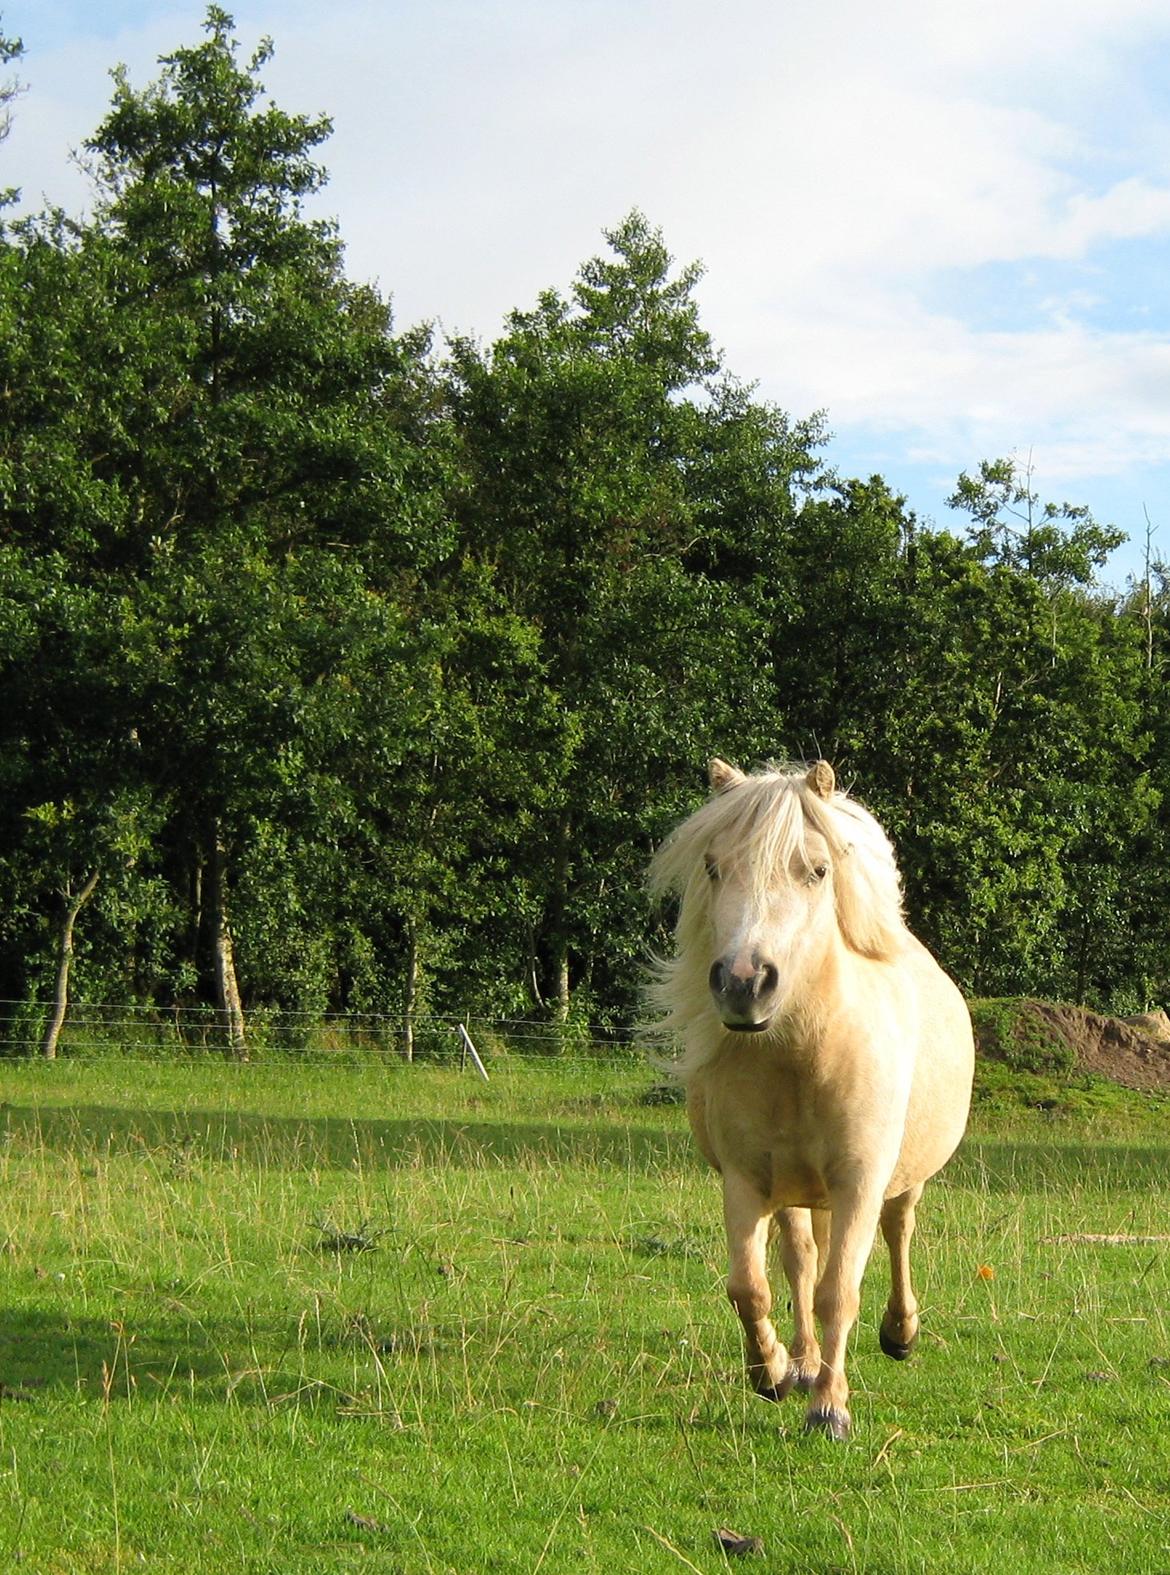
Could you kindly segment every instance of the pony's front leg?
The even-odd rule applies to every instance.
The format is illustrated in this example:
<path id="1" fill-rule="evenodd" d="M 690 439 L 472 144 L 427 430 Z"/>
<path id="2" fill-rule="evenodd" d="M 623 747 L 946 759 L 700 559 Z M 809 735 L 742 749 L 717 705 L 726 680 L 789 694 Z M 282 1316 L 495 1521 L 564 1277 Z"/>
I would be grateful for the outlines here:
<path id="1" fill-rule="evenodd" d="M 916 1207 L 924 1189 L 920 1184 L 883 1203 L 881 1214 L 881 1229 L 889 1251 L 891 1267 L 891 1292 L 879 1333 L 880 1346 L 885 1354 L 897 1360 L 908 1357 L 918 1338 L 918 1304 L 912 1288 L 910 1264 L 910 1243 L 914 1228 Z"/>
<path id="2" fill-rule="evenodd" d="M 821 1367 L 821 1354 L 816 1331 L 813 1302 L 820 1264 L 827 1246 L 827 1216 L 824 1210 L 811 1211 L 803 1208 L 787 1208 L 779 1211 L 777 1216 L 780 1236 L 782 1263 L 791 1290 L 794 1327 L 794 1335 L 789 1353 L 788 1382 L 805 1391 L 812 1389 Z"/>
<path id="3" fill-rule="evenodd" d="M 824 1431 L 836 1439 L 846 1439 L 852 1426 L 847 1403 L 849 1390 L 845 1374 L 845 1358 L 849 1335 L 859 1313 L 861 1279 L 874 1240 L 881 1208 L 881 1196 L 833 1197 L 829 1256 L 813 1302 L 822 1328 L 822 1364 L 813 1388 L 806 1420 L 806 1430 Z"/>
<path id="4" fill-rule="evenodd" d="M 789 1388 L 787 1351 L 777 1337 L 770 1317 L 772 1297 L 767 1275 L 766 1254 L 770 1217 L 767 1201 L 747 1179 L 725 1171 L 723 1188 L 725 1221 L 729 1259 L 727 1292 L 744 1328 L 748 1374 L 757 1393 L 768 1399 L 780 1400 Z"/>

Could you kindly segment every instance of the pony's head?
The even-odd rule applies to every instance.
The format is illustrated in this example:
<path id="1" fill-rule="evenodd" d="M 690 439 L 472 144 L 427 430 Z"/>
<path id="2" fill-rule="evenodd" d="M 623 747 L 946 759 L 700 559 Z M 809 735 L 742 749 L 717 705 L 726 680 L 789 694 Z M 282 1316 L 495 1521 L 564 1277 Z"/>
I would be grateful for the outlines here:
<path id="1" fill-rule="evenodd" d="M 713 797 L 669 836 L 651 865 L 651 888 L 680 896 L 676 959 L 664 965 L 658 992 L 668 1012 L 667 1026 L 681 1027 L 714 1010 L 725 1030 L 761 1033 L 795 1004 L 827 947 L 837 940 L 854 953 L 881 960 L 892 956 L 904 934 L 898 871 L 890 844 L 872 815 L 836 787 L 833 769 L 823 760 L 806 770 L 770 769 L 747 775 L 717 758 L 708 767 Z"/>

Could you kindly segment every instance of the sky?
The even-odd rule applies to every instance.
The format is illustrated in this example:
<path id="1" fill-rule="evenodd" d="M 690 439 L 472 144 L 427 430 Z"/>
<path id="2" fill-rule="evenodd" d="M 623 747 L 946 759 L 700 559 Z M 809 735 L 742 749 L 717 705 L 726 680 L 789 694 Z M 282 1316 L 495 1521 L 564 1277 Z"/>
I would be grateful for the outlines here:
<path id="1" fill-rule="evenodd" d="M 1004 456 L 1030 467 L 1041 500 L 1082 505 L 1131 537 L 1101 576 L 1118 590 L 1143 572 L 1148 534 L 1155 557 L 1170 558 L 1170 4 L 1138 0 L 664 0 L 225 0 L 246 55 L 267 34 L 276 47 L 262 80 L 285 111 L 332 116 L 334 133 L 319 153 L 331 176 L 316 211 L 338 221 L 349 275 L 390 295 L 400 329 L 422 321 L 490 343 L 510 310 L 529 307 L 546 286 L 566 291 L 582 262 L 605 249 L 604 233 L 636 207 L 659 229 L 678 263 L 702 262 L 699 310 L 730 371 L 797 419 L 823 410 L 831 437 L 823 456 L 844 476 L 882 475 L 923 521 L 961 531 L 966 521 L 945 504 L 960 472 Z M 156 79 L 158 56 L 202 38 L 203 0 L 0 0 L 3 32 L 26 44 L 11 134 L 0 150 L 0 185 L 19 185 L 29 211 L 48 201 L 84 213 L 89 183 L 71 155 L 101 121 L 110 99 L 109 69 L 123 62 L 137 87 Z"/>

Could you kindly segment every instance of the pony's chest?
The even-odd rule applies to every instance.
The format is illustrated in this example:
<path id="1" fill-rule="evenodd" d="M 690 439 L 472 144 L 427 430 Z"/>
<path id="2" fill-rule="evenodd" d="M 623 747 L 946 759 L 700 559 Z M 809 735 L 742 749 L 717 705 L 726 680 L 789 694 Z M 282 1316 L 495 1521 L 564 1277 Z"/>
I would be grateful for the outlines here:
<path id="1" fill-rule="evenodd" d="M 846 1156 L 857 1151 L 873 1115 L 842 1100 L 839 1087 L 830 1098 L 808 1078 L 773 1067 L 767 1077 L 742 1078 L 733 1074 L 710 1079 L 700 1100 L 690 1101 L 691 1119 L 700 1148 L 721 1172 L 733 1171 L 749 1178 L 771 1207 L 826 1207 L 833 1182 Z"/>

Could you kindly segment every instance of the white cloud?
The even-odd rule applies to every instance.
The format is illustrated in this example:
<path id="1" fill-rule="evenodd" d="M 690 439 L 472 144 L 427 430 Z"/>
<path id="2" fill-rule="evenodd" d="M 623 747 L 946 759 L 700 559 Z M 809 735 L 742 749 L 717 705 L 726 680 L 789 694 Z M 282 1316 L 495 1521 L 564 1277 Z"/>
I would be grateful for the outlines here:
<path id="1" fill-rule="evenodd" d="M 1093 246 L 1107 241 L 1131 239 L 1170 231 L 1170 187 L 1155 187 L 1143 178 L 1134 176 L 1122 180 L 1098 196 L 1077 192 L 1070 198 L 1059 234 L 1050 254 L 1057 256 L 1082 256 Z"/>
<path id="2" fill-rule="evenodd" d="M 232 8 L 246 47 L 270 31 L 278 52 L 264 76 L 284 108 L 333 114 L 336 132 L 322 154 L 334 174 L 323 207 L 338 216 L 352 271 L 393 293 L 400 323 L 429 318 L 491 338 L 508 308 L 528 306 L 543 285 L 563 285 L 629 207 L 642 206 L 682 260 L 704 259 L 703 315 L 734 371 L 798 414 L 823 405 L 838 433 L 883 433 L 886 444 L 955 472 L 989 455 L 1034 443 L 1072 479 L 1170 462 L 1170 339 L 1163 304 L 1130 289 L 1125 327 L 1110 332 L 1106 312 L 1129 256 L 1170 237 L 1170 105 L 1153 69 L 1170 35 L 1170 10 L 1131 0 L 727 0 L 431 0 L 431 4 L 238 0 Z M 4 21 L 28 41 L 30 95 L 20 104 L 3 178 L 72 202 L 60 173 L 66 150 L 94 128 L 108 99 L 107 67 L 126 58 L 138 83 L 150 79 L 158 52 L 198 38 L 203 3 L 137 7 L 151 21 L 96 44 L 99 7 L 78 8 L 86 36 L 38 55 L 34 0 L 8 0 Z M 987 329 L 960 291 L 991 264 L 1020 330 Z"/>

